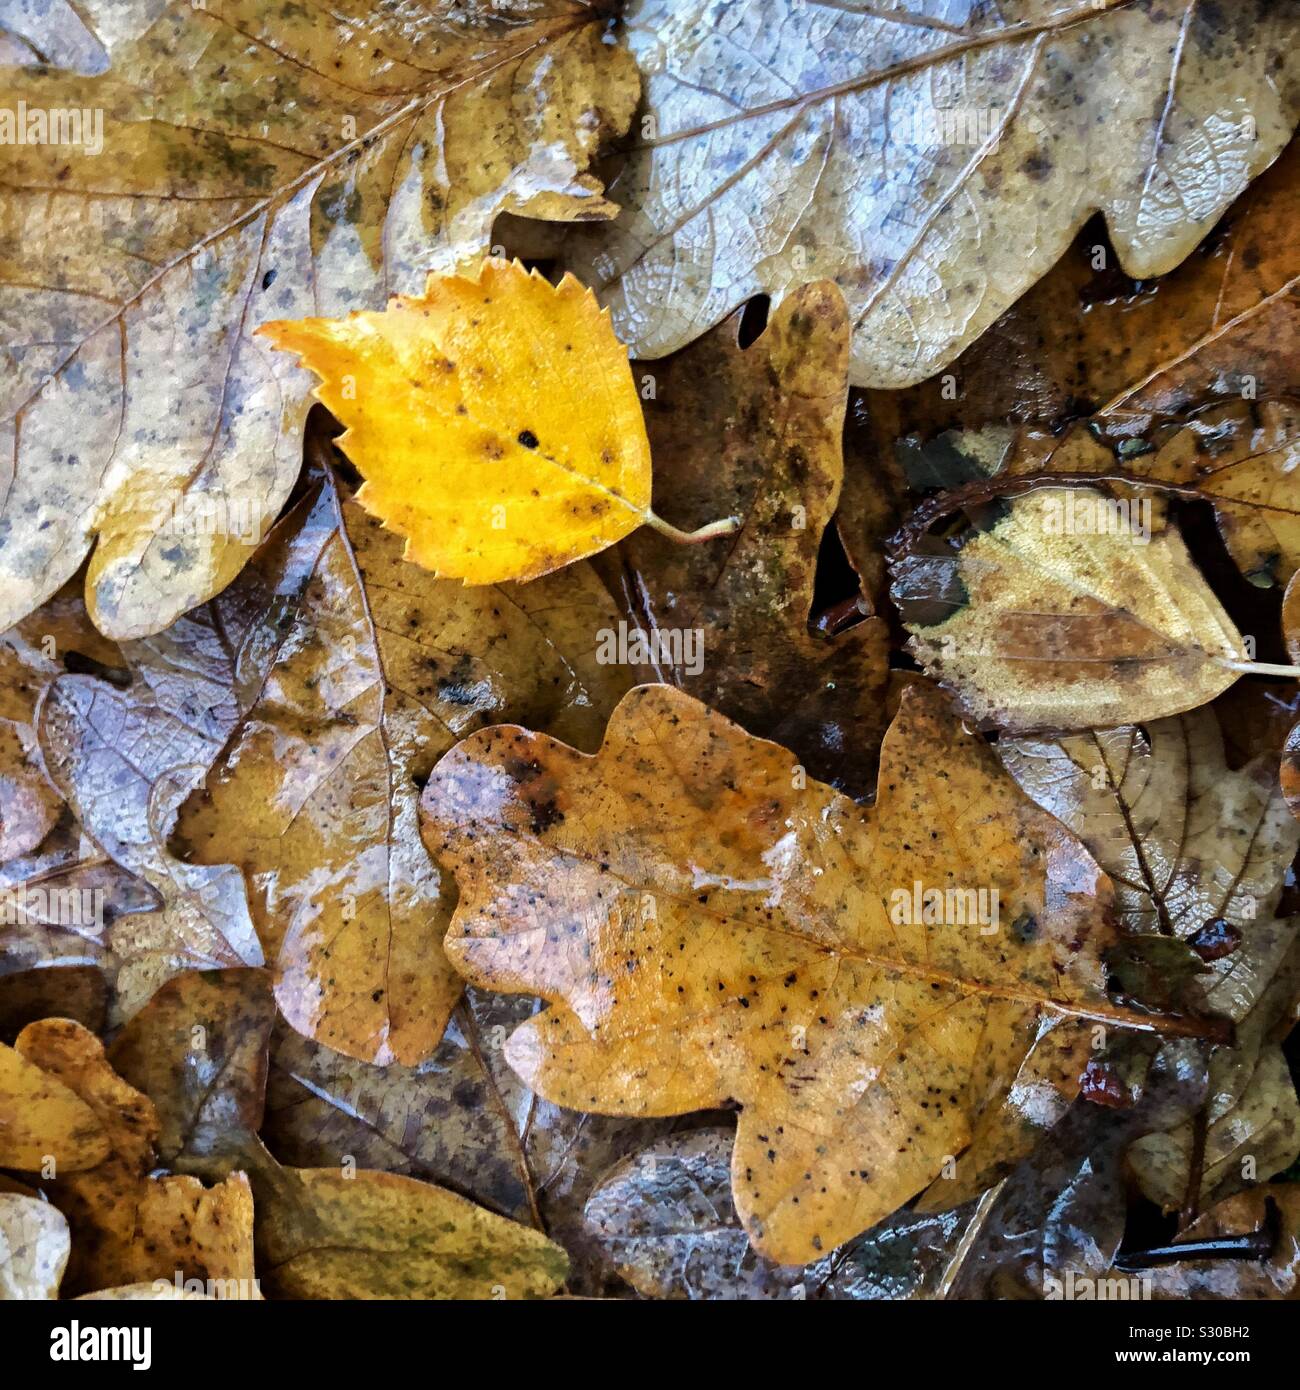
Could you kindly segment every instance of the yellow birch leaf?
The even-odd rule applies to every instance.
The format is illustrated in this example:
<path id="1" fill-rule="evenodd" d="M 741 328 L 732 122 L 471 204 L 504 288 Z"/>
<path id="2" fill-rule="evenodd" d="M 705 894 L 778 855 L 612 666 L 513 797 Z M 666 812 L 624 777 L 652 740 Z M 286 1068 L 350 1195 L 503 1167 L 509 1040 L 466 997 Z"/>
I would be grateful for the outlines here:
<path id="1" fill-rule="evenodd" d="M 476 278 L 431 275 L 421 297 L 395 296 L 383 312 L 361 311 L 341 319 L 315 318 L 267 323 L 260 330 L 277 347 L 295 352 L 322 380 L 315 394 L 348 427 L 338 442 L 365 478 L 357 500 L 407 541 L 404 556 L 438 575 L 474 584 L 533 579 L 613 545 L 646 521 L 666 528 L 651 512 L 650 446 L 628 358 L 592 293 L 569 275 L 556 287 L 516 262 L 485 259 Z"/>

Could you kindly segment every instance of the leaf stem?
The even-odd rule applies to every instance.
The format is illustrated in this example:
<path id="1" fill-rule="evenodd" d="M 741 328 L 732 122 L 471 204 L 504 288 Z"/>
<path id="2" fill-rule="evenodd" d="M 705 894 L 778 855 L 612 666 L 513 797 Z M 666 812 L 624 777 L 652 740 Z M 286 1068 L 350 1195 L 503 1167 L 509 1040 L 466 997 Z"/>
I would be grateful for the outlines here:
<path id="1" fill-rule="evenodd" d="M 1300 679 L 1300 666 L 1265 663 L 1222 657 L 1214 657 L 1215 662 L 1227 669 L 1244 673 Z"/>
<path id="2" fill-rule="evenodd" d="M 740 528 L 742 518 L 738 516 L 731 516 L 708 524 L 690 532 L 684 531 L 665 521 L 652 511 L 648 509 L 645 515 L 645 523 L 679 544 L 698 544 L 723 536 L 732 534 Z"/>

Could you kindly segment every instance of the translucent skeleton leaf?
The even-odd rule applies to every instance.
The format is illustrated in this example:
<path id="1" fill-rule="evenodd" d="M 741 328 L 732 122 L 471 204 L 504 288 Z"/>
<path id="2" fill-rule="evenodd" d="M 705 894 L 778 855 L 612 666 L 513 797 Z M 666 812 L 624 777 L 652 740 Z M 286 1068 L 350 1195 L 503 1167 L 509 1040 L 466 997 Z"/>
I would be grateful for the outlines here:
<path id="1" fill-rule="evenodd" d="M 732 529 L 734 522 L 707 526 L 687 537 L 652 513 L 650 449 L 628 358 L 592 293 L 569 275 L 556 287 L 518 263 L 484 259 L 475 277 L 430 275 L 422 297 L 395 296 L 383 312 L 355 312 L 342 319 L 313 318 L 266 323 L 260 331 L 278 347 L 294 351 L 322 380 L 315 393 L 347 427 L 339 443 L 366 480 L 357 500 L 407 541 L 404 557 L 444 577 L 475 585 L 533 579 L 606 548 L 646 522 L 681 539 L 706 539 Z"/>

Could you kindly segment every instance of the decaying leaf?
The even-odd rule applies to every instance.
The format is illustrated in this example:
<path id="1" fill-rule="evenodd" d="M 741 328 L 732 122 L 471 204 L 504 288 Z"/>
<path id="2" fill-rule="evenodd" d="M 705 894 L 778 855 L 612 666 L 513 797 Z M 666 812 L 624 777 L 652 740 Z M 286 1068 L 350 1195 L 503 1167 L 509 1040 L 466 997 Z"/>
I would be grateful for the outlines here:
<path id="1" fill-rule="evenodd" d="M 1298 238 L 1293 211 L 1300 186 L 1300 145 L 1292 144 L 1233 204 L 1203 243 L 1176 269 L 1153 280 L 1123 274 L 1099 218 L 1085 224 L 1066 255 L 942 374 L 905 390 L 855 393 L 855 401 L 869 425 L 870 453 L 890 454 L 896 441 L 928 442 L 948 431 L 970 433 L 1010 424 L 1056 431 L 1076 420 L 1095 416 L 1138 433 L 1213 400 L 1282 399 L 1300 391 L 1296 346 L 1300 320 Z M 848 470 L 845 501 L 856 472 Z"/>
<path id="2" fill-rule="evenodd" d="M 887 719 L 887 628 L 881 619 L 870 619 L 835 637 L 810 633 L 819 548 L 840 493 L 849 327 L 842 296 L 833 284 L 807 285 L 788 296 L 758 339 L 745 349 L 738 344 L 739 315 L 723 324 L 686 351 L 634 373 L 651 394 L 644 406 L 654 468 L 656 505 L 675 522 L 688 528 L 728 514 L 742 519 L 737 535 L 709 546 L 684 547 L 647 529 L 630 536 L 596 563 L 629 614 L 628 649 L 640 680 L 668 680 L 753 732 L 791 748 L 813 776 L 860 796 L 872 789 L 878 744 Z"/>
<path id="3" fill-rule="evenodd" d="M 1106 1000 L 1101 968 L 1112 889 L 1074 839 L 1020 796 L 979 739 L 962 731 L 936 691 L 909 688 L 883 747 L 877 804 L 865 812 L 821 784 L 803 785 L 791 755 L 740 730 L 679 691 L 651 685 L 624 698 L 595 759 L 514 727 L 473 734 L 438 763 L 421 802 L 427 841 L 455 872 L 462 897 L 446 943 L 449 956 L 474 984 L 541 995 L 558 1005 L 516 1030 L 507 1046 L 508 1061 L 541 1096 L 572 1107 L 620 1114 L 671 1114 L 737 1100 L 742 1106 L 733 1169 L 736 1206 L 756 1248 L 774 1260 L 804 1263 L 882 1218 L 927 1184 L 1000 1112 L 1020 1068 L 1032 1065 L 1037 1037 L 1049 1034 L 1033 1087 L 1069 1095 L 1078 1084 L 1083 1018 L 1134 1023 Z M 998 1137 L 1003 1159 L 1038 1134 L 1023 1114 Z M 997 929 L 979 930 L 978 889 L 999 905 Z M 963 910 L 943 906 L 945 889 L 970 889 Z"/>
<path id="4" fill-rule="evenodd" d="M 110 70 L 91 76 L 51 69 L 8 69 L 4 88 L 14 105 L 100 114 L 80 142 L 5 143 L 3 153 L 7 360 L 2 407 L 13 460 L 0 527 L 0 628 L 7 627 L 70 579 L 94 543 L 86 589 L 95 624 L 117 638 L 157 632 L 229 584 L 284 501 L 297 474 L 311 378 L 251 337 L 259 321 L 370 308 L 487 248 L 493 218 L 504 209 L 555 220 L 608 217 L 614 211 L 585 169 L 601 141 L 624 128 L 637 97 L 636 71 L 623 48 L 603 42 L 604 11 L 579 0 L 510 0 L 493 6 L 417 0 L 399 13 L 359 0 L 331 20 L 311 8 L 224 0 L 188 7 L 129 0 L 102 27 L 113 34 Z"/>
<path id="5" fill-rule="evenodd" d="M 1104 416 L 1056 435 L 1046 431 L 986 429 L 974 435 L 953 435 L 947 447 L 973 478 L 986 473 L 1004 476 L 1045 475 L 1063 479 L 1103 475 L 1134 480 L 1140 490 L 1122 509 L 1110 502 L 1111 529 L 1132 535 L 1131 518 L 1142 516 L 1151 496 L 1168 495 L 1211 503 L 1228 549 L 1247 579 L 1259 587 L 1287 583 L 1300 563 L 1300 488 L 1294 479 L 1300 454 L 1300 402 L 1289 399 L 1212 403 L 1138 435 Z M 993 458 L 979 458 L 991 434 L 1001 445 Z M 928 448 L 944 447 L 943 435 Z M 1072 515 L 1081 519 L 1084 510 L 1077 505 Z M 1153 485 L 1148 493 L 1141 492 L 1143 482 Z"/>
<path id="6" fill-rule="evenodd" d="M 52 1019 L 30 1025 L 19 1037 L 15 1049 L 23 1059 L 76 1094 L 107 1136 L 108 1150 L 99 1162 L 75 1172 L 56 1155 L 57 1172 L 43 1183 L 46 1193 L 67 1219 L 72 1231 L 72 1249 L 64 1284 L 65 1295 L 157 1279 L 171 1281 L 180 1270 L 185 1277 L 232 1283 L 239 1297 L 254 1296 L 252 1197 L 246 1177 L 235 1173 L 210 1190 L 191 1177 L 152 1177 L 159 1119 L 150 1100 L 123 1081 L 107 1062 L 102 1044 L 90 1033 L 72 1021 Z"/>
<path id="7" fill-rule="evenodd" d="M 1014 433 L 1017 445 L 1061 462 L 1070 450 L 1059 431 L 1073 420 L 1091 418 L 1131 449 L 1163 423 L 1176 426 L 1189 410 L 1211 414 L 1213 402 L 1280 401 L 1300 395 L 1300 260 L 1293 209 L 1300 182 L 1300 145 L 1293 144 L 1237 201 L 1198 250 L 1174 271 L 1153 281 L 1122 275 L 1101 225 L 1089 222 L 1062 261 L 941 375 L 903 391 L 856 392 L 851 395 L 846 478 L 836 521 L 847 552 L 875 595 L 879 590 L 879 545 L 901 522 L 904 502 L 896 452 L 943 450 L 956 430 L 958 442 L 999 430 L 1012 456 L 1010 422 L 1027 427 Z M 1288 454 L 1274 450 L 1271 463 L 1242 461 L 1226 476 L 1267 481 L 1288 511 L 1289 478 L 1276 467 Z M 1153 453 L 1101 461 L 1104 470 L 1149 471 Z M 1230 426 L 1220 438 L 1225 445 L 1253 431 L 1249 424 Z M 1220 509 L 1221 518 L 1249 518 L 1253 507 Z M 1291 522 L 1275 505 L 1263 518 Z M 1199 481 L 1213 487 L 1213 472 Z M 929 486 L 952 485 L 932 478 Z"/>
<path id="8" fill-rule="evenodd" d="M 0 1167 L 37 1172 L 52 1158 L 62 1172 L 94 1168 L 109 1155 L 109 1137 L 96 1114 L 77 1093 L 58 1078 L 11 1047 L 0 1044 Z"/>
<path id="9" fill-rule="evenodd" d="M 1294 1299 L 1300 1296 L 1300 1183 L 1263 1185 L 1223 1201 L 1185 1230 L 1174 1244 L 1239 1237 L 1270 1230 L 1269 1206 L 1276 1208 L 1278 1229 L 1269 1253 L 1264 1259 L 1198 1260 L 1190 1259 L 1145 1272 L 1144 1277 L 1153 1298 L 1162 1300 L 1243 1299 Z"/>
<path id="10" fill-rule="evenodd" d="M 709 1128 L 669 1137 L 626 1157 L 602 1176 L 584 1208 L 587 1224 L 623 1277 L 646 1297 L 724 1300 L 882 1299 L 941 1296 L 974 1215 L 972 1205 L 930 1216 L 901 1212 L 840 1249 L 804 1267 L 779 1267 L 755 1253 L 736 1213 L 731 1191 L 732 1130 Z"/>
<path id="11" fill-rule="evenodd" d="M 1277 782 L 1276 755 L 1261 754 L 1246 765 L 1230 770 L 1225 759 L 1222 734 L 1214 711 L 1204 709 L 1144 725 L 1095 730 L 1057 739 L 1003 738 L 996 745 L 1003 764 L 1025 792 L 1077 834 L 1113 880 L 1121 925 L 1127 934 L 1153 934 L 1199 949 L 1207 973 L 1191 983 L 1191 996 L 1203 1010 L 1241 1021 L 1247 1016 L 1295 940 L 1296 921 L 1275 918 L 1285 875 L 1300 846 L 1300 828 L 1287 813 Z"/>
<path id="12" fill-rule="evenodd" d="M 70 1242 L 67 1221 L 55 1207 L 38 1199 L 0 1192 L 0 1301 L 24 1299 L 55 1299 L 68 1257 Z"/>
<path id="13" fill-rule="evenodd" d="M 211 709 L 191 709 L 179 715 L 161 705 L 146 681 L 138 681 L 125 691 L 93 676 L 62 676 L 52 685 L 42 707 L 39 727 L 47 768 L 86 830 L 114 862 L 136 878 L 145 896 L 135 909 L 115 918 L 100 913 L 94 888 L 75 890 L 88 932 L 111 947 L 116 963 L 117 1005 L 128 1017 L 167 979 L 180 971 L 261 962 L 261 953 L 238 871 L 228 866 L 209 868 L 183 864 L 166 851 L 164 836 L 175 809 L 218 750 Z M 181 624 L 204 624 L 205 615 L 180 619 Z"/>
<path id="14" fill-rule="evenodd" d="M 276 996 L 285 1017 L 300 1031 L 363 1061 L 416 1063 L 432 1054 L 463 986 L 438 944 L 452 911 L 452 891 L 420 842 L 417 820 L 418 791 L 438 755 L 471 729 L 501 718 L 528 719 L 586 746 L 595 746 L 608 711 L 630 682 L 626 668 L 598 663 L 598 632 L 614 624 L 614 604 L 589 568 L 580 565 L 531 585 L 467 588 L 402 562 L 400 541 L 353 501 L 340 499 L 327 469 L 288 525 L 305 560 L 292 601 L 277 612 L 277 639 L 257 663 L 260 676 L 200 790 L 182 806 L 172 841 L 199 864 L 238 864 L 247 874 L 259 936 L 277 975 Z"/>
<path id="15" fill-rule="evenodd" d="M 923 536 L 895 561 L 892 593 L 912 637 L 909 647 L 927 671 L 955 689 L 971 717 L 1011 732 L 1098 727 L 1158 718 L 1205 704 L 1238 679 L 1232 663 L 1246 661 L 1243 639 L 1190 559 L 1182 539 L 1165 521 L 1162 511 L 1122 514 L 1139 518 L 1134 526 L 1112 524 L 1114 502 L 1094 489 L 1040 488 L 1005 505 L 988 524 L 954 540 Z"/>
<path id="16" fill-rule="evenodd" d="M 1104 211 L 1124 269 L 1140 277 L 1168 272 L 1190 253 L 1231 201 L 1283 148 L 1297 117 L 1296 39 L 1300 16 L 1292 0 L 1242 0 L 1228 17 L 1220 6 L 1018 1 L 993 7 L 816 5 L 772 0 L 637 0 L 627 10 L 629 44 L 644 74 L 648 110 L 638 141 L 609 191 L 625 208 L 615 223 L 581 236 L 574 262 L 590 282 L 604 286 L 620 334 L 643 359 L 673 352 L 755 293 L 781 294 L 808 278 L 830 276 L 845 290 L 854 324 L 853 381 L 892 388 L 919 381 L 943 367 L 1056 262 L 1092 211 Z"/>
<path id="17" fill-rule="evenodd" d="M 303 1298 L 492 1297 L 495 1284 L 513 1298 L 552 1293 L 564 1281 L 565 1253 L 542 1236 L 430 1184 L 357 1166 L 359 1153 L 339 1154 L 346 1167 L 302 1169 L 280 1167 L 259 1140 L 272 1016 L 267 975 L 250 969 L 183 975 L 162 988 L 121 1034 L 113 1048 L 113 1063 L 148 1093 L 155 1107 L 159 1151 L 174 1166 L 216 1182 L 237 1168 L 247 1169 L 254 1190 L 259 1274 L 272 1295 Z"/>
<path id="18" fill-rule="evenodd" d="M 113 1068 L 134 1087 L 151 1098 L 160 1124 L 155 1146 L 162 1163 L 174 1170 L 218 1180 L 240 1165 L 261 1123 L 267 1071 L 267 1045 L 276 1010 L 268 972 L 254 969 L 233 969 L 204 972 L 187 972 L 167 982 L 117 1036 L 108 1055 Z"/>
<path id="19" fill-rule="evenodd" d="M 116 646 L 102 637 L 90 622 L 77 587 L 69 584 L 36 612 L 0 637 L 0 863 L 35 851 L 58 821 L 62 801 L 40 767 L 34 716 L 41 693 L 52 678 L 63 673 L 70 655 L 113 666 L 122 664 Z"/>
<path id="20" fill-rule="evenodd" d="M 1300 945 L 1294 945 L 1237 1029 L 1233 1045 L 1213 1048 L 1209 1060 L 1209 1084 L 1203 1117 L 1190 1111 L 1173 1117 L 1166 1128 L 1138 1139 L 1128 1151 L 1128 1161 L 1146 1197 L 1166 1209 L 1207 1210 L 1210 1206 L 1284 1170 L 1300 1156 L 1300 1103 L 1288 1063 L 1280 1045 L 1295 1023 L 1300 999 Z M 1193 1168 L 1199 1176 L 1199 1184 L 1192 1181 Z"/>
<path id="21" fill-rule="evenodd" d="M 501 1219 L 453 1193 L 395 1174 L 361 1170 L 350 1176 L 335 1170 L 281 1169 L 276 1177 L 282 1188 L 280 1200 L 258 1208 L 258 1255 L 269 1293 L 291 1298 L 534 1298 L 549 1296 L 562 1286 L 569 1264 L 563 1251 L 536 1231 Z"/>

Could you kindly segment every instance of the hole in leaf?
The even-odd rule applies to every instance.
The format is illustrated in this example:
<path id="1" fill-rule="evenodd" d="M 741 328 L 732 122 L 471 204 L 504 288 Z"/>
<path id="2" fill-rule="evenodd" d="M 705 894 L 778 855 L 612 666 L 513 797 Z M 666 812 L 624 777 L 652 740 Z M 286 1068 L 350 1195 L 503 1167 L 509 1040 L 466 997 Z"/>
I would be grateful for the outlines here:
<path id="1" fill-rule="evenodd" d="M 770 296 L 759 295 L 750 299 L 746 304 L 742 314 L 737 334 L 737 342 L 742 349 L 747 348 L 762 335 L 767 325 L 770 307 Z"/>

